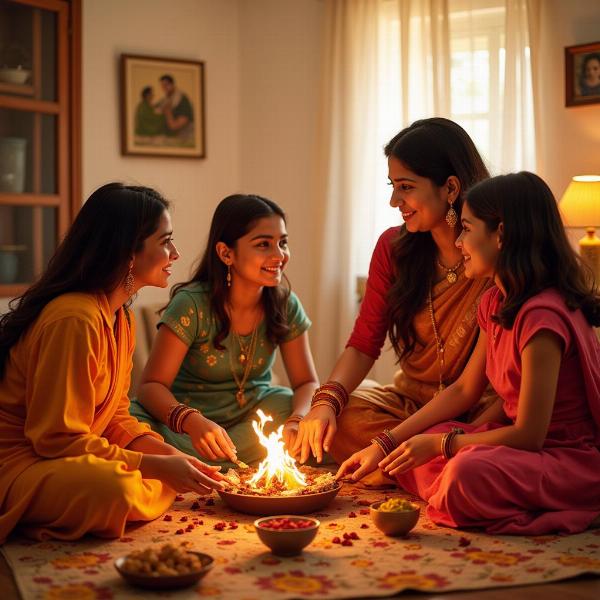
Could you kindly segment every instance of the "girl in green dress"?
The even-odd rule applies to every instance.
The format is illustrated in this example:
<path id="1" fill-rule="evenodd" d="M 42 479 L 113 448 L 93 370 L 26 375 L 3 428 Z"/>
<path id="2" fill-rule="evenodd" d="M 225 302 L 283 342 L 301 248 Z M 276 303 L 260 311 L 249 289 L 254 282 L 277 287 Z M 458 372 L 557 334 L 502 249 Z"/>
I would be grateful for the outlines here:
<path id="1" fill-rule="evenodd" d="M 182 451 L 197 455 L 210 462 L 257 463 L 266 454 L 251 426 L 258 407 L 273 418 L 273 429 L 284 423 L 283 436 L 288 448 L 293 447 L 300 419 L 308 412 L 313 391 L 318 385 L 307 334 L 310 323 L 297 296 L 281 283 L 289 255 L 285 215 L 279 206 L 268 199 L 252 195 L 231 195 L 219 203 L 212 220 L 207 245 L 199 265 L 191 280 L 173 287 L 171 299 L 162 316 L 150 357 L 143 373 L 138 399 L 131 402 L 131 412 L 137 418 L 148 423 L 170 443 Z M 278 346 L 292 387 L 271 386 L 271 370 Z"/>

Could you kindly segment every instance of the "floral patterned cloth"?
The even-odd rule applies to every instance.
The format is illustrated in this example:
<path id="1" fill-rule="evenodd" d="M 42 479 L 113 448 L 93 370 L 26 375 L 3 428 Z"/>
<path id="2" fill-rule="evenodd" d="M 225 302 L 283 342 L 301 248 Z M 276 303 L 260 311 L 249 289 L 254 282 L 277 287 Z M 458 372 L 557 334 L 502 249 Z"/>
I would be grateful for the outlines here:
<path id="1" fill-rule="evenodd" d="M 202 598 L 250 600 L 305 598 L 341 598 L 389 596 L 406 589 L 437 592 L 542 583 L 568 578 L 583 573 L 600 573 L 600 529 L 571 536 L 501 537 L 437 527 L 422 515 L 416 527 L 406 538 L 388 538 L 375 528 L 368 515 L 368 504 L 386 497 L 405 496 L 400 491 L 386 492 L 361 489 L 346 483 L 337 498 L 318 517 L 322 523 L 315 541 L 298 557 L 280 558 L 273 555 L 259 540 L 252 525 L 254 517 L 233 512 L 217 497 L 208 500 L 189 495 L 179 497 L 167 515 L 154 522 L 131 528 L 121 540 L 108 541 L 90 537 L 78 542 L 37 542 L 14 537 L 1 548 L 12 569 L 24 600 L 95 599 L 125 599 L 147 597 L 147 592 L 130 587 L 115 570 L 113 561 L 135 549 L 176 541 L 189 542 L 195 550 L 210 554 L 215 560 L 214 566 L 196 588 L 160 593 L 161 598 L 193 599 Z M 359 537 L 342 544 L 353 532 Z"/>

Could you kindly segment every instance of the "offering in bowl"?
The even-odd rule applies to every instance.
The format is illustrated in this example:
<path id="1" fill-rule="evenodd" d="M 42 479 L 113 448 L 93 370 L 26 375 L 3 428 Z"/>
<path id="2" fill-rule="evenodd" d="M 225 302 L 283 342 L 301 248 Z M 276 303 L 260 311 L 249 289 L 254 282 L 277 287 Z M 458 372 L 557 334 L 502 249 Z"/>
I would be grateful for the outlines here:
<path id="1" fill-rule="evenodd" d="M 405 499 L 394 498 L 384 501 L 377 502 L 370 505 L 370 515 L 373 522 L 377 528 L 385 534 L 391 536 L 399 536 L 406 535 L 417 524 L 420 512 L 419 506 Z"/>
<path id="2" fill-rule="evenodd" d="M 191 586 L 198 582 L 212 568 L 213 558 L 205 554 L 188 550 L 184 547 L 178 547 L 171 544 L 166 544 L 159 548 L 149 547 L 143 550 L 135 551 L 126 556 L 118 558 L 115 562 L 115 568 L 124 579 L 129 583 L 136 586 L 151 589 L 175 589 Z"/>
<path id="3" fill-rule="evenodd" d="M 301 487 L 288 488 L 285 483 L 274 479 L 264 486 L 264 480 L 255 485 L 249 483 L 258 471 L 252 468 L 237 471 L 231 470 L 226 474 L 227 479 L 225 489 L 217 491 L 222 499 L 233 509 L 244 513 L 256 515 L 299 514 L 305 514 L 321 510 L 333 500 L 341 488 L 341 484 L 335 481 L 333 474 L 314 468 L 303 466 L 298 469 L 304 480 L 305 484 Z"/>
<path id="4" fill-rule="evenodd" d="M 0 82 L 21 85 L 25 84 L 29 78 L 31 71 L 27 69 L 23 69 L 19 67 L 15 68 L 2 67 L 0 70 Z"/>
<path id="5" fill-rule="evenodd" d="M 259 518 L 254 523 L 257 534 L 263 543 L 270 548 L 273 554 L 286 557 L 298 555 L 316 536 L 320 523 L 317 519 L 290 515 L 283 515 L 279 516 Z"/>
<path id="6" fill-rule="evenodd" d="M 306 467 L 298 467 L 295 460 L 285 448 L 282 435 L 283 425 L 266 435 L 264 431 L 265 424 L 274 420 L 259 409 L 257 413 L 259 419 L 252 422 L 258 441 L 267 450 L 267 455 L 257 468 L 248 467 L 229 470 L 225 475 L 224 489 L 218 491 L 222 499 L 232 508 L 241 512 L 259 515 L 292 514 L 304 514 L 322 509 L 335 497 L 341 486 L 335 479 L 332 473 Z"/>

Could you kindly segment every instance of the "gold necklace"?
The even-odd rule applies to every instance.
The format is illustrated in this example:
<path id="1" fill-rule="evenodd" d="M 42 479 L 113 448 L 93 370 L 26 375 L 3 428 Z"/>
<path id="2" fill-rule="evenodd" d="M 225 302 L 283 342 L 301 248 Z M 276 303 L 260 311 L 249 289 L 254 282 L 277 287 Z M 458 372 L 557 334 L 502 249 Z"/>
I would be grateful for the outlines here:
<path id="1" fill-rule="evenodd" d="M 449 284 L 453 284 L 457 281 L 458 277 L 457 272 L 456 272 L 464 260 L 461 258 L 457 264 L 453 267 L 448 268 L 443 265 L 439 260 L 436 261 L 438 266 L 442 269 L 446 271 L 446 275 L 445 276 Z"/>
<path id="2" fill-rule="evenodd" d="M 437 324 L 435 318 L 433 306 L 431 285 L 430 284 L 428 295 L 428 307 L 436 344 L 436 350 L 439 369 L 439 383 L 438 390 L 434 395 L 444 390 L 446 386 L 443 382 L 443 374 L 445 366 L 445 361 L 444 356 L 445 350 L 445 346 L 441 337 L 438 331 Z"/>
<path id="3" fill-rule="evenodd" d="M 256 349 L 258 334 L 257 336 L 259 320 L 257 320 L 254 327 L 249 344 L 245 350 L 240 346 L 241 353 L 239 359 L 244 366 L 243 372 L 241 378 L 239 378 L 233 360 L 233 348 L 230 348 L 229 355 L 230 368 L 238 390 L 235 395 L 239 406 L 242 407 L 246 405 L 246 399 L 244 393 L 245 386 L 252 368 L 254 354 Z M 234 331 L 234 337 L 240 343 L 240 336 Z M 242 355 L 244 356 L 244 361 L 240 360 Z"/>
<path id="4" fill-rule="evenodd" d="M 234 330 L 234 336 L 240 349 L 240 353 L 238 357 L 238 360 L 242 365 L 246 363 L 249 355 L 252 339 L 251 338 L 247 345 L 243 343 L 242 339 L 238 332 Z"/>

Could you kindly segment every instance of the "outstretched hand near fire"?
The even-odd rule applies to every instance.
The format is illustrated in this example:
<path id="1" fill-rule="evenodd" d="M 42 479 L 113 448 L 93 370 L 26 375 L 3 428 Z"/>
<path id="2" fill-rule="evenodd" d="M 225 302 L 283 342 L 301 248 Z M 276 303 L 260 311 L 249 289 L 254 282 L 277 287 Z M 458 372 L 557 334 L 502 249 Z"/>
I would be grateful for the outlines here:
<path id="1" fill-rule="evenodd" d="M 298 422 L 294 421 L 287 421 L 284 426 L 282 434 L 285 446 L 291 454 L 297 438 L 299 427 Z"/>
<path id="2" fill-rule="evenodd" d="M 335 411 L 329 406 L 322 405 L 312 408 L 309 412 L 299 423 L 299 429 L 294 446 L 291 451 L 292 456 L 296 456 L 300 455 L 299 461 L 304 464 L 312 453 L 320 464 L 323 458 L 323 451 L 328 452 L 337 429 Z"/>
<path id="3" fill-rule="evenodd" d="M 143 454 L 140 467 L 143 477 L 149 479 L 159 479 L 177 492 L 195 492 L 202 495 L 210 493 L 212 489 L 222 489 L 224 477 L 219 471 L 220 467 L 208 465 L 194 457 L 178 452 L 174 455 L 161 455 Z"/>
<path id="4" fill-rule="evenodd" d="M 235 446 L 225 429 L 216 423 L 196 413 L 189 416 L 184 423 L 184 430 L 189 435 L 193 445 L 196 450 L 201 456 L 214 461 L 219 461 L 227 459 L 234 463 L 237 462 L 237 451 Z"/>
<path id="5" fill-rule="evenodd" d="M 337 472 L 335 478 L 338 480 L 345 476 L 350 475 L 351 481 L 357 481 L 368 474 L 375 470 L 383 457 L 383 453 L 380 447 L 376 443 L 371 445 L 351 455 L 347 460 L 342 463 Z"/>

